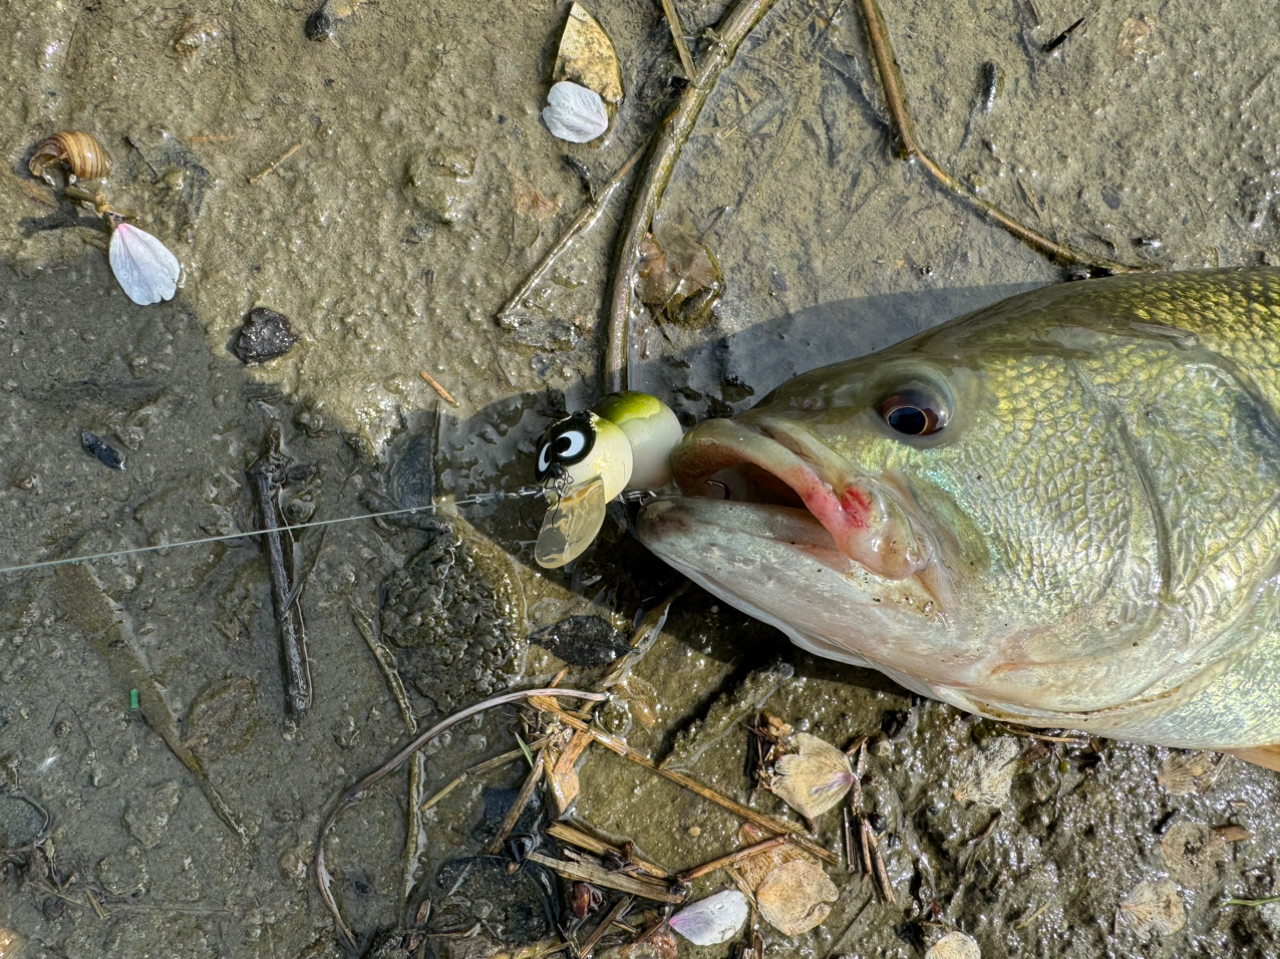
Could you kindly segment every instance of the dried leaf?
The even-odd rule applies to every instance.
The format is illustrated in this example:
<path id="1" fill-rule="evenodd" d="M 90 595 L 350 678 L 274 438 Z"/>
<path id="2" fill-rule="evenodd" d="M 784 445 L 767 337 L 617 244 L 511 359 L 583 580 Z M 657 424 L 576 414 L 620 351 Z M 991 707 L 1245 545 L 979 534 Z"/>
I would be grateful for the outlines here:
<path id="1" fill-rule="evenodd" d="M 738 890 L 725 890 L 691 904 L 672 916 L 669 921 L 670 927 L 695 945 L 706 946 L 726 942 L 735 937 L 748 918 L 749 904 L 746 897 Z"/>
<path id="2" fill-rule="evenodd" d="M 1157 776 L 1158 783 L 1172 795 L 1177 796 L 1206 793 L 1214 784 L 1222 768 L 1223 754 L 1203 751 L 1184 752 L 1179 751 L 1170 754 L 1165 760 Z"/>
<path id="3" fill-rule="evenodd" d="M 954 799 L 967 805 L 980 804 L 998 808 L 1008 800 L 1013 776 L 1017 770 L 1020 745 L 1011 737 L 1000 737 L 971 758 L 953 794 Z"/>
<path id="4" fill-rule="evenodd" d="M 519 216 L 531 216 L 540 222 L 557 215 L 561 207 L 562 199 L 558 194 L 554 200 L 546 198 L 531 182 L 517 175 L 513 184 L 513 196 L 515 213 Z"/>
<path id="5" fill-rule="evenodd" d="M 783 756 L 775 763 L 771 790 L 807 819 L 813 819 L 837 805 L 845 796 L 854 782 L 854 775 L 848 757 L 839 749 L 818 737 L 805 733 L 796 733 L 790 741 L 797 751 Z"/>
<path id="6" fill-rule="evenodd" d="M 1175 884 L 1170 878 L 1140 883 L 1119 907 L 1121 914 L 1133 927 L 1139 936 L 1158 935 L 1167 935 L 1181 930 L 1186 924 L 1185 905 Z"/>
<path id="7" fill-rule="evenodd" d="M 1183 886 L 1194 889 L 1204 888 L 1213 883 L 1227 859 L 1227 846 L 1223 837 L 1206 825 L 1192 822 L 1180 822 L 1171 827 L 1161 842 L 1160 847 L 1165 866 L 1171 878 Z"/>
<path id="8" fill-rule="evenodd" d="M 557 753 L 548 753 L 546 765 L 546 781 L 557 815 L 563 815 L 576 798 L 580 790 L 579 780 L 575 767 L 583 752 L 593 739 L 589 735 L 578 730 L 563 749 Z"/>
<path id="9" fill-rule="evenodd" d="M 981 959 L 981 951 L 975 939 L 961 932 L 956 931 L 947 934 L 930 948 L 925 954 L 924 959 Z"/>
<path id="10" fill-rule="evenodd" d="M 580 4 L 574 3 L 570 9 L 553 72 L 553 81 L 568 80 L 594 91 L 608 104 L 615 106 L 622 100 L 623 92 L 617 55 L 611 40 L 595 18 Z"/>
<path id="11" fill-rule="evenodd" d="M 631 714 L 644 730 L 654 729 L 658 720 L 658 692 L 648 681 L 634 675 L 628 675 L 620 685 L 623 695 L 627 701 Z"/>
<path id="12" fill-rule="evenodd" d="M 718 295 L 723 277 L 719 264 L 708 248 L 701 243 L 701 236 L 686 219 L 662 221 L 654 227 L 654 232 L 646 236 L 639 246 L 640 260 L 638 267 L 637 294 L 645 304 L 672 315 L 688 301 L 707 291 Z"/>
<path id="13" fill-rule="evenodd" d="M 756 890 L 757 905 L 762 917 L 786 935 L 795 936 L 811 931 L 825 920 L 831 909 L 830 904 L 838 898 L 838 890 L 819 865 L 811 860 L 806 859 L 785 863 L 774 870 Z"/>
<path id="14" fill-rule="evenodd" d="M 763 714 L 763 731 L 766 737 L 776 742 L 788 739 L 793 734 L 793 727 L 777 716 L 766 711 Z"/>
<path id="15" fill-rule="evenodd" d="M 1215 833 L 1227 843 L 1242 841 L 1251 838 L 1251 834 L 1243 827 L 1237 824 L 1225 824 L 1213 827 Z"/>
<path id="16" fill-rule="evenodd" d="M 757 853 L 737 863 L 737 869 L 747 887 L 754 892 L 770 874 L 783 864 L 799 860 L 813 862 L 812 858 L 794 846 L 786 844 Z M 745 824 L 740 831 L 740 840 L 743 846 L 751 846 L 767 838 L 767 834 L 752 824 Z"/>

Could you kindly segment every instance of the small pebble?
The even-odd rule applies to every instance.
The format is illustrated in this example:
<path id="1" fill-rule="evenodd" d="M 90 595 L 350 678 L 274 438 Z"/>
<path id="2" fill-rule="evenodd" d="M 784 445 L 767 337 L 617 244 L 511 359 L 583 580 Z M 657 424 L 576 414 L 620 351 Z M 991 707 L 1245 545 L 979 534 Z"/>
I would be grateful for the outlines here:
<path id="1" fill-rule="evenodd" d="M 300 337 L 293 329 L 291 322 L 285 315 L 263 307 L 257 307 L 248 314 L 232 349 L 236 356 L 245 363 L 250 365 L 262 363 L 285 354 L 297 343 Z"/>
<path id="2" fill-rule="evenodd" d="M 87 430 L 82 430 L 81 439 L 84 449 L 105 466 L 112 469 L 121 471 L 125 470 L 125 459 L 123 455 L 100 439 L 97 435 Z"/>

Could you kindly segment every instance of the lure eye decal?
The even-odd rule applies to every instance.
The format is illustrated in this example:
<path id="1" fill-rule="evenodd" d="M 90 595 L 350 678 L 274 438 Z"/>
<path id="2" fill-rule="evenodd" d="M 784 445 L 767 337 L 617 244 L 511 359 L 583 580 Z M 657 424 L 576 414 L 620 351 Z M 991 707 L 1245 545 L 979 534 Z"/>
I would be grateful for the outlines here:
<path id="1" fill-rule="evenodd" d="M 579 463 L 592 453 L 596 440 L 596 429 L 588 412 L 575 414 L 550 425 L 539 442 L 535 474 L 536 481 L 541 482 L 551 475 L 555 466 L 564 467 Z"/>

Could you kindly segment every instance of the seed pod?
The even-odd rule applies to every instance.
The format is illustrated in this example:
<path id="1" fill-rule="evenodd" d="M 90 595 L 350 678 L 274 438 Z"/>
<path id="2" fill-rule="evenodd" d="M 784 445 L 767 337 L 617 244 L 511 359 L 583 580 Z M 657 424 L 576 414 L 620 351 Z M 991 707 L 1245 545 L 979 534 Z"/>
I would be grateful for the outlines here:
<path id="1" fill-rule="evenodd" d="M 104 178 L 109 174 L 111 165 L 110 157 L 104 145 L 92 135 L 77 131 L 64 131 L 52 135 L 40 144 L 28 164 L 31 173 L 56 187 L 57 183 L 47 169 L 58 163 L 65 163 L 73 182 L 78 179 L 90 180 Z"/>

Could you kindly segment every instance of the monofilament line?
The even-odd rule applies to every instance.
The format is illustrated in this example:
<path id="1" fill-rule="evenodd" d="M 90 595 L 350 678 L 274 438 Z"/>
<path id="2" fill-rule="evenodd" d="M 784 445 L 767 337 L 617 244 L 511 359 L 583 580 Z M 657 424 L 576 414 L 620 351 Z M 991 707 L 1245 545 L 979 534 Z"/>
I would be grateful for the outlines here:
<path id="1" fill-rule="evenodd" d="M 289 531 L 295 531 L 365 520 L 431 512 L 447 506 L 466 506 L 509 499 L 543 495 L 545 490 L 539 486 L 526 486 L 510 492 L 504 491 L 476 495 L 472 497 L 435 504 L 340 517 L 297 524 L 286 527 Z M 0 575 L 85 562 L 124 557 L 137 554 L 215 543 L 265 535 L 268 530 L 250 530 L 157 545 L 62 558 L 0 568 Z"/>

